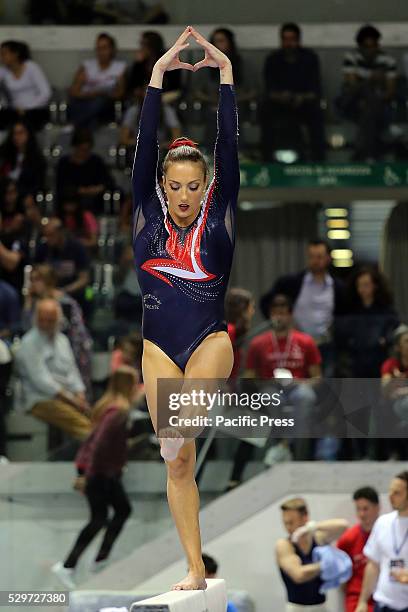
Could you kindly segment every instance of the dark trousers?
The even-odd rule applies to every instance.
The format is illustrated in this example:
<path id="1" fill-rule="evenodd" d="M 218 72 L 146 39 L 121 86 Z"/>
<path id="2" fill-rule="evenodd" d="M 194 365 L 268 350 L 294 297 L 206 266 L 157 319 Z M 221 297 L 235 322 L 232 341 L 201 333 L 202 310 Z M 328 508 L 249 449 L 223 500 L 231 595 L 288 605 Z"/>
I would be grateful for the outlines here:
<path id="1" fill-rule="evenodd" d="M 34 131 L 38 131 L 42 129 L 49 119 L 49 112 L 48 108 L 28 109 L 30 110 L 25 111 L 24 115 L 20 115 L 14 108 L 7 107 L 0 110 L 0 129 L 2 130 L 7 129 L 17 122 L 22 120 L 30 126 Z"/>
<path id="2" fill-rule="evenodd" d="M 100 561 L 107 558 L 123 526 L 131 512 L 131 506 L 122 484 L 120 478 L 110 478 L 100 475 L 88 478 L 85 494 L 90 508 L 90 520 L 80 533 L 71 551 L 65 561 L 64 566 L 68 568 L 74 568 L 82 554 L 100 530 L 106 527 L 105 535 L 95 560 Z M 113 508 L 114 512 L 112 519 L 108 517 L 109 506 Z"/>
<path id="3" fill-rule="evenodd" d="M 312 161 L 322 161 L 325 157 L 325 142 L 323 114 L 319 103 L 315 101 L 306 102 L 296 108 L 278 103 L 271 100 L 265 100 L 261 112 L 262 136 L 262 152 L 264 161 L 274 161 L 274 152 L 279 149 L 292 149 L 297 151 L 303 160 L 305 156 L 305 144 L 302 129 L 302 125 L 307 129 Z"/>
<path id="4" fill-rule="evenodd" d="M 348 119 L 355 122 L 358 126 L 358 130 L 355 147 L 355 153 L 356 159 L 364 159 L 368 157 L 378 158 L 381 153 L 382 145 L 381 135 L 387 124 L 389 119 L 389 105 L 369 82 L 363 82 L 354 88 L 345 88 L 340 96 L 337 100 L 337 105 L 341 113 Z"/>

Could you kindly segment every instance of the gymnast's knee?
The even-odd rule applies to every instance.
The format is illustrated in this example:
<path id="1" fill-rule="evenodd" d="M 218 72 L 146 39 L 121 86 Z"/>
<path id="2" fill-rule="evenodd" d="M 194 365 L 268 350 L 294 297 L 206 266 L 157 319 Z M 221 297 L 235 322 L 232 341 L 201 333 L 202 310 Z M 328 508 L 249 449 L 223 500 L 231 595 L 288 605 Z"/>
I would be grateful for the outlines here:
<path id="1" fill-rule="evenodd" d="M 166 462 L 167 466 L 168 476 L 169 479 L 175 482 L 179 482 L 183 481 L 192 480 L 194 477 L 194 463 L 191 459 L 191 457 L 180 454 L 176 459 L 172 461 Z"/>

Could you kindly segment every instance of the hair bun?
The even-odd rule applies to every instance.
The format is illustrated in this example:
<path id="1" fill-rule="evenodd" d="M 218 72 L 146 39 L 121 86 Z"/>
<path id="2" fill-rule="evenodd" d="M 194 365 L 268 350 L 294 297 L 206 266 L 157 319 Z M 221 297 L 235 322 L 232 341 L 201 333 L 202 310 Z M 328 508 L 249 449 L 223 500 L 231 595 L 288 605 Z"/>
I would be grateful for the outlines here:
<path id="1" fill-rule="evenodd" d="M 187 138 L 183 138 L 178 138 L 172 142 L 170 146 L 169 145 L 169 150 L 175 149 L 180 147 L 185 146 L 197 149 L 199 144 Z"/>

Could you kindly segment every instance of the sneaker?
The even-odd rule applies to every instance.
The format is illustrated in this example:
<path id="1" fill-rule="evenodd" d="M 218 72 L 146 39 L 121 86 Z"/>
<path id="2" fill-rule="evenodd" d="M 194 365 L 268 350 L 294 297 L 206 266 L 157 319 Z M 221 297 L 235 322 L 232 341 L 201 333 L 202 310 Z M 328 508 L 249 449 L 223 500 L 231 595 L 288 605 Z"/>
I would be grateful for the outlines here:
<path id="1" fill-rule="evenodd" d="M 281 444 L 277 444 L 269 449 L 266 454 L 264 458 L 264 464 L 269 467 L 277 463 L 288 461 L 292 461 L 292 455 L 289 449 L 286 445 Z"/>
<path id="2" fill-rule="evenodd" d="M 90 566 L 90 568 L 89 568 L 91 573 L 97 573 L 101 571 L 107 567 L 108 563 L 108 559 L 103 559 L 105 560 L 97 561 L 93 561 Z"/>
<path id="3" fill-rule="evenodd" d="M 74 574 L 74 568 L 65 568 L 62 562 L 57 562 L 52 566 L 51 570 L 60 580 L 68 589 L 73 590 L 76 588 L 76 585 L 73 578 Z"/>

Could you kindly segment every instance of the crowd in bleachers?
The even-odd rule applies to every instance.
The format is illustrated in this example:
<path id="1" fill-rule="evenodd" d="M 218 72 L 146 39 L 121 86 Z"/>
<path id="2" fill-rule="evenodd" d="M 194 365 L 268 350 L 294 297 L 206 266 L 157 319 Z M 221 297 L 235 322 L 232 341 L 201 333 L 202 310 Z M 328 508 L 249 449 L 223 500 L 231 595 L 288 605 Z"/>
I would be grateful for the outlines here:
<path id="1" fill-rule="evenodd" d="M 130 168 L 136 139 L 138 118 L 153 65 L 164 51 L 164 42 L 157 32 L 145 31 L 131 65 L 117 58 L 117 42 L 106 32 L 96 38 L 95 54 L 79 66 L 71 85 L 58 101 L 41 67 L 32 58 L 26 43 L 12 40 L 2 42 L 0 76 L 3 103 L 0 110 L 0 128 L 4 130 L 0 154 L 0 338 L 17 346 L 20 337 L 19 376 L 44 381 L 39 393 L 28 395 L 26 408 L 41 419 L 80 439 L 89 429 L 89 403 L 94 399 L 91 366 L 93 344 L 106 349 L 110 342 L 140 329 L 142 305 L 133 262 L 131 225 Z M 341 375 L 377 378 L 393 344 L 392 334 L 400 323 L 384 278 L 374 269 L 359 269 L 347 290 L 330 272 L 330 258 L 325 244 L 318 241 L 309 246 L 309 270 L 280 280 L 260 304 L 266 319 L 276 296 L 283 296 L 278 319 L 286 316 L 288 329 L 294 325 L 310 337 L 316 359 L 299 367 L 295 378 Z M 292 149 L 300 159 L 323 160 L 327 154 L 318 55 L 302 46 L 301 31 L 295 23 L 281 27 L 281 49 L 270 52 L 264 66 L 264 92 L 253 91 L 233 31 L 218 27 L 210 39 L 232 60 L 242 121 L 260 122 L 262 137 L 252 153 L 265 161 L 278 161 L 278 151 Z M 340 112 L 357 122 L 360 129 L 355 151 L 355 159 L 376 159 L 384 153 L 383 143 L 377 139 L 397 100 L 396 62 L 379 45 L 380 33 L 369 25 L 359 30 L 356 49 L 347 54 L 344 61 L 344 86 L 337 103 Z M 198 121 L 205 125 L 202 147 L 208 150 L 213 145 L 218 81 L 210 71 L 196 88 L 177 70 L 165 75 L 160 142 L 163 147 Z M 121 362 L 140 368 L 140 343 L 128 338 L 121 347 Z M 393 362 L 383 374 L 398 379 L 408 368 L 403 347 L 407 333 L 397 335 L 401 348 L 400 362 Z M 241 370 L 249 369 L 262 378 L 265 372 L 252 345 L 248 363 L 243 362 Z M 58 334 L 60 354 L 52 354 L 49 343 L 42 341 L 45 332 L 50 338 Z M 312 402 L 310 385 L 298 401 Z M 238 336 L 248 332 L 248 322 L 237 330 Z M 367 449 L 352 452 L 365 456 Z"/>

